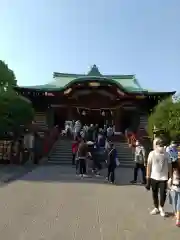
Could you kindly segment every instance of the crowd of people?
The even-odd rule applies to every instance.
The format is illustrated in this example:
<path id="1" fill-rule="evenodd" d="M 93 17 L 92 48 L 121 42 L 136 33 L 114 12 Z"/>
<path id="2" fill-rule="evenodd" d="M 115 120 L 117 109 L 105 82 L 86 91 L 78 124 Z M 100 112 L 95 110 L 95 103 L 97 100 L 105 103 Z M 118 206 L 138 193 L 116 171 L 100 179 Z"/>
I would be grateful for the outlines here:
<path id="1" fill-rule="evenodd" d="M 176 220 L 176 226 L 180 227 L 180 158 L 178 155 L 177 143 L 173 142 L 167 147 L 161 138 L 155 138 L 153 142 L 153 149 L 146 158 L 145 147 L 138 141 L 136 141 L 134 152 L 134 159 L 135 163 L 134 172 L 134 177 L 131 183 L 134 184 L 137 182 L 138 170 L 141 170 L 142 176 L 142 183 L 148 191 L 152 189 L 152 196 L 154 208 L 150 213 L 152 215 L 160 214 L 163 218 L 165 215 L 164 206 L 168 195 L 169 201 L 172 205 L 174 216 Z M 69 130 L 74 137 L 74 141 L 72 145 L 72 151 L 73 155 L 71 164 L 76 165 L 76 173 L 82 177 L 86 177 L 90 169 L 97 176 L 99 176 L 103 163 L 105 163 L 107 168 L 107 180 L 112 183 L 115 183 L 115 170 L 119 163 L 115 146 L 111 140 L 111 136 L 113 136 L 113 126 L 105 126 L 99 129 L 98 125 L 82 126 L 81 121 L 76 121 L 73 126 L 66 127 L 66 133 L 67 135 Z"/>
<path id="2" fill-rule="evenodd" d="M 80 120 L 76 120 L 78 121 L 67 121 L 65 125 L 65 129 L 63 130 L 62 131 L 62 135 L 71 136 L 75 137 L 74 138 L 74 141 L 77 137 L 81 137 L 84 138 L 89 141 L 95 141 L 99 132 L 103 132 L 106 136 L 107 137 L 111 137 L 114 133 L 114 126 L 108 125 L 101 126 L 101 127 L 97 124 L 89 124 L 91 125 L 85 124 L 83 125 Z"/>
<path id="3" fill-rule="evenodd" d="M 107 166 L 107 180 L 111 183 L 115 183 L 115 169 L 119 162 L 117 156 L 117 152 L 114 145 L 111 140 L 111 138 L 113 135 L 113 131 L 111 126 L 104 126 L 104 128 L 98 128 L 98 124 L 94 126 L 92 123 L 90 126 L 84 125 L 82 127 L 80 121 L 77 121 L 74 126 L 74 141 L 72 145 L 72 165 L 76 165 L 76 174 L 82 177 L 86 177 L 90 170 L 96 176 L 100 176 L 100 171 L 103 167 Z"/>

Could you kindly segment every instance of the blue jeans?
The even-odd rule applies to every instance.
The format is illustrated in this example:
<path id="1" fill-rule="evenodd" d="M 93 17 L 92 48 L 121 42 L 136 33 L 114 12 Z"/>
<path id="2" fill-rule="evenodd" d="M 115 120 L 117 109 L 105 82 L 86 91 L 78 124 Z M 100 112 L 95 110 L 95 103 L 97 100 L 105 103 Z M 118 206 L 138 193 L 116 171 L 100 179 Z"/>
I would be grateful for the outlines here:
<path id="1" fill-rule="evenodd" d="M 175 212 L 180 211 L 180 192 L 175 191 L 171 191 L 172 205 L 174 213 Z"/>

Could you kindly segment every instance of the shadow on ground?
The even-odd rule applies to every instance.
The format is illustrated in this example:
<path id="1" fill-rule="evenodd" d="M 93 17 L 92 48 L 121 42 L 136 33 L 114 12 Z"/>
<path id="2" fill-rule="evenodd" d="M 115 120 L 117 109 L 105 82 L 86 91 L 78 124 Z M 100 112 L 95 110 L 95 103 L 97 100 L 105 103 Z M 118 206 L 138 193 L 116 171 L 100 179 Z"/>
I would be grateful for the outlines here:
<path id="1" fill-rule="evenodd" d="M 101 172 L 101 176 L 97 177 L 91 174 L 88 175 L 88 177 L 82 178 L 80 176 L 76 176 L 75 172 L 75 168 L 71 166 L 49 165 L 44 165 L 34 169 L 29 169 L 29 173 L 25 172 L 21 177 L 20 174 L 11 178 L 10 180 L 4 181 L 4 185 L 16 180 L 26 181 L 43 182 L 50 182 L 75 183 L 79 183 L 84 184 L 82 183 L 97 184 L 106 184 L 113 185 L 111 184 L 110 184 L 106 181 L 107 169 L 103 169 Z M 116 181 L 115 185 L 118 186 L 131 185 L 130 182 L 132 180 L 133 174 L 133 169 L 129 168 L 117 168 L 116 171 Z M 141 185 L 140 183 L 133 186 L 137 186 Z M 140 178 L 140 173 L 139 176 Z"/>

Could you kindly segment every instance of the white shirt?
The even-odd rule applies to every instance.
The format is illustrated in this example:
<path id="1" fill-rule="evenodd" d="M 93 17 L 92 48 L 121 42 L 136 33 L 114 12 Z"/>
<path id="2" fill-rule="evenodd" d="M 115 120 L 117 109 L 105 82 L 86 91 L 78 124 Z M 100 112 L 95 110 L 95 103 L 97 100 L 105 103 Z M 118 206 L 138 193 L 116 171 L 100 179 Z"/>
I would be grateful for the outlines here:
<path id="1" fill-rule="evenodd" d="M 145 161 L 145 150 L 143 146 L 142 145 L 138 145 L 137 147 L 136 145 L 135 152 L 135 162 L 140 163 L 144 163 Z"/>
<path id="2" fill-rule="evenodd" d="M 180 181 L 180 177 L 177 171 L 175 171 L 173 172 L 172 185 L 170 187 L 171 190 L 174 191 L 180 192 L 180 186 L 179 188 Z"/>
<path id="3" fill-rule="evenodd" d="M 34 135 L 32 134 L 26 134 L 24 137 L 24 144 L 26 148 L 30 148 L 30 149 L 34 147 Z"/>
<path id="4" fill-rule="evenodd" d="M 79 132 L 81 129 L 81 125 L 80 121 L 76 121 L 75 124 L 74 128 L 75 132 Z"/>
<path id="5" fill-rule="evenodd" d="M 148 158 L 148 164 L 152 165 L 151 166 L 151 174 L 150 178 L 154 179 L 155 180 L 163 181 L 168 180 L 168 164 L 171 163 L 171 159 L 169 157 L 168 153 L 167 153 L 164 151 L 161 152 L 156 149 L 150 152 Z"/>
<path id="6" fill-rule="evenodd" d="M 109 137 L 113 135 L 113 128 L 109 127 L 108 126 L 107 132 L 107 136 L 109 136 Z"/>

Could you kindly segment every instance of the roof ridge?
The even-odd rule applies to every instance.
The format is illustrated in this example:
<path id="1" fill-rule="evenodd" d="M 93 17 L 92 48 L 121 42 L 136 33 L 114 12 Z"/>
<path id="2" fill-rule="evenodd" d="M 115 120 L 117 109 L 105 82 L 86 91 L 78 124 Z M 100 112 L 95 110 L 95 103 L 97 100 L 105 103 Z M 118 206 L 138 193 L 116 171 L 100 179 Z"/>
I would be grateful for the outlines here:
<path id="1" fill-rule="evenodd" d="M 60 76 L 65 77 L 77 77 L 75 78 L 82 77 L 90 77 L 86 74 L 79 74 L 67 73 L 53 72 L 53 76 L 54 78 L 57 77 L 62 77 Z M 136 76 L 131 74 L 130 75 L 126 74 L 128 75 L 124 74 L 118 75 L 111 75 L 107 74 L 109 75 L 103 75 L 102 73 L 101 77 L 114 78 L 119 78 L 126 79 L 133 78 Z"/>
<path id="2" fill-rule="evenodd" d="M 127 75 L 129 74 L 125 75 L 127 74 L 113 75 L 108 75 L 110 74 L 106 75 L 102 75 L 102 76 L 112 78 L 120 78 L 124 79 L 128 78 L 126 79 L 130 78 L 134 78 L 136 76 L 134 75 Z"/>
<path id="3" fill-rule="evenodd" d="M 73 77 L 84 76 L 88 76 L 85 74 L 79 74 L 67 73 L 53 72 L 53 77 L 61 77 L 62 76 L 67 77 L 65 76 L 69 77 Z"/>

